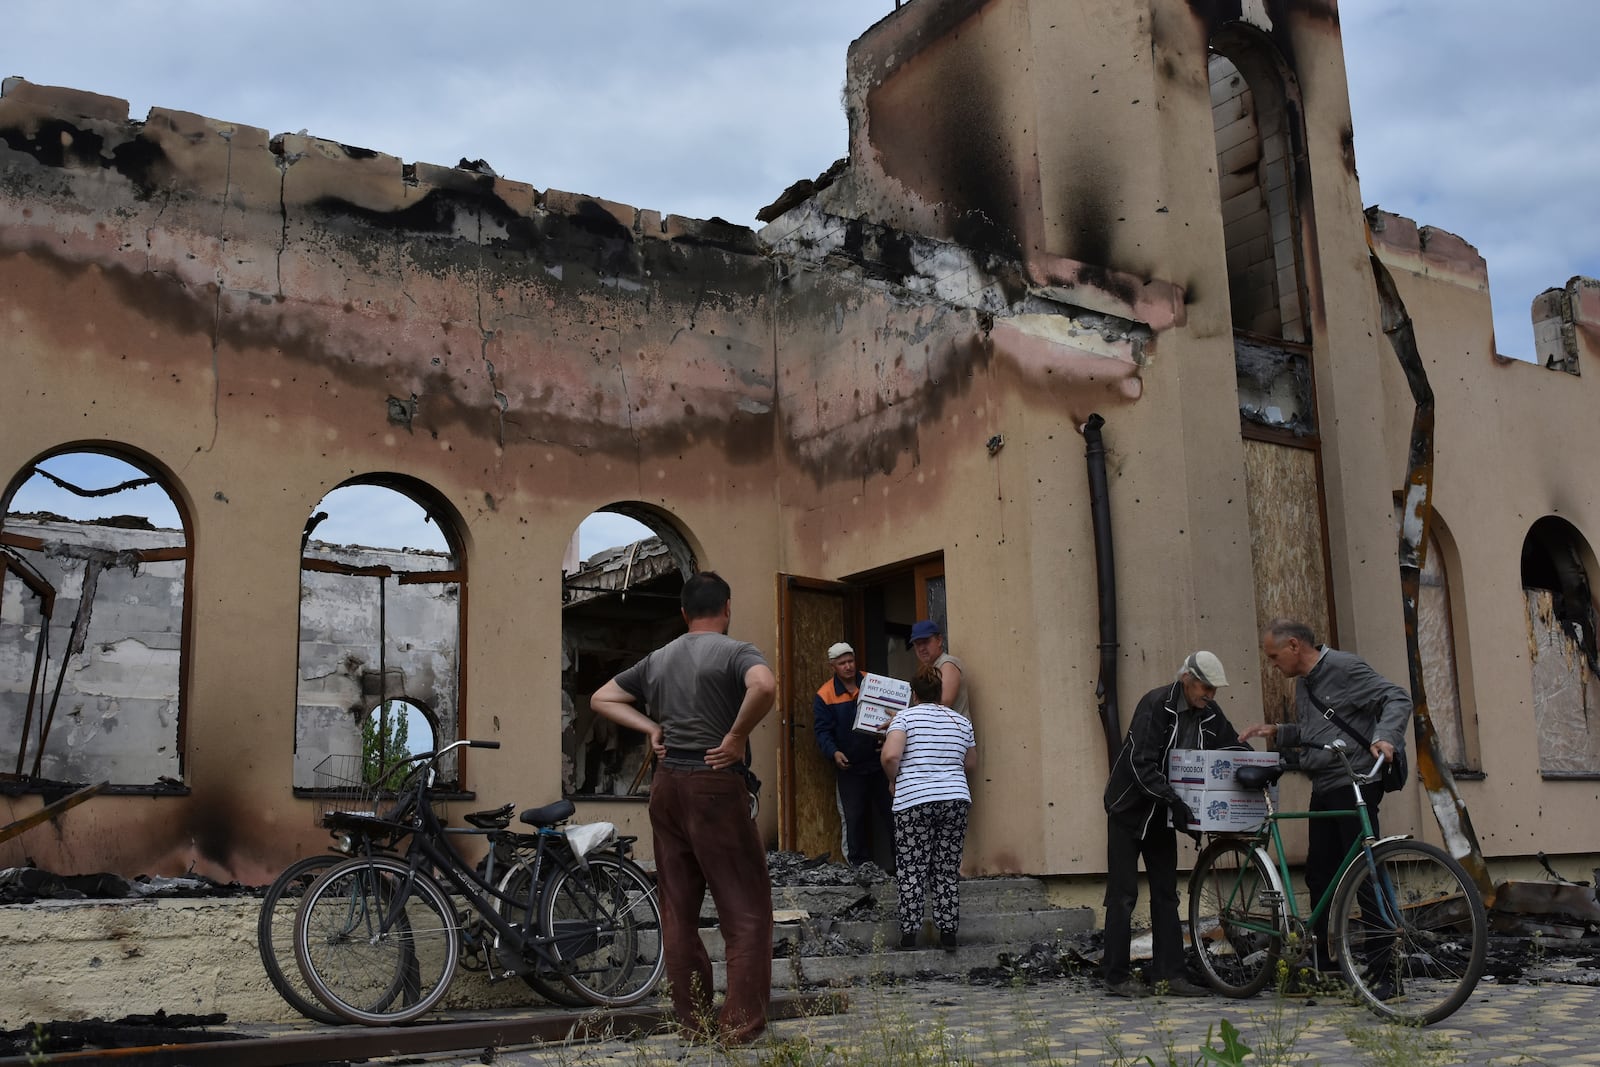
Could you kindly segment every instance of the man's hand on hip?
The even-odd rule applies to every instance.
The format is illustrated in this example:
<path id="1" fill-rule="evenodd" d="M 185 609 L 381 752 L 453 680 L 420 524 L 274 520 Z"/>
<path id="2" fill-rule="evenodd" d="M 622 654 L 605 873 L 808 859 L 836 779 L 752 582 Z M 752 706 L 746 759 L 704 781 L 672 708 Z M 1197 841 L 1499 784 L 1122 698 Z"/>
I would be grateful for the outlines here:
<path id="1" fill-rule="evenodd" d="M 850 766 L 850 762 L 843 752 L 836 750 L 834 754 L 834 761 L 839 768 L 846 769 Z"/>
<path id="2" fill-rule="evenodd" d="M 717 746 L 706 751 L 705 763 L 715 769 L 725 769 L 745 760 L 746 738 L 730 731 Z"/>

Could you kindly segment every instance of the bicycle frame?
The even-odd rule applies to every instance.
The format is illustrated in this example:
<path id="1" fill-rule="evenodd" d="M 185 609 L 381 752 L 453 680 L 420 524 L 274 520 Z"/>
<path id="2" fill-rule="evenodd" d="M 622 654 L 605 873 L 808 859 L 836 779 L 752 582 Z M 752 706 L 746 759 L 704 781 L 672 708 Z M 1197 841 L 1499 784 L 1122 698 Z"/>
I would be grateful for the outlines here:
<path id="1" fill-rule="evenodd" d="M 1373 859 L 1373 848 L 1386 841 L 1407 839 L 1409 834 L 1376 838 L 1361 789 L 1363 777 L 1355 772 L 1343 747 L 1330 746 L 1350 772 L 1357 802 L 1356 808 L 1282 812 L 1274 809 L 1270 792 L 1263 790 L 1267 805 L 1267 816 L 1261 828 L 1246 836 L 1277 883 L 1271 887 L 1284 903 L 1286 919 L 1305 927 L 1314 927 L 1328 910 L 1348 869 L 1362 855 L 1376 882 L 1386 884 Z M 1284 822 L 1359 817 L 1363 833 L 1350 846 L 1318 900 L 1310 902 L 1310 914 L 1301 916 L 1280 825 Z M 1246 920 L 1234 924 L 1252 932 L 1273 935 L 1281 932 Z M 1398 917 L 1398 906 L 1391 888 L 1386 888 L 1381 905 Z M 1373 773 L 1382 766 L 1380 760 Z"/>

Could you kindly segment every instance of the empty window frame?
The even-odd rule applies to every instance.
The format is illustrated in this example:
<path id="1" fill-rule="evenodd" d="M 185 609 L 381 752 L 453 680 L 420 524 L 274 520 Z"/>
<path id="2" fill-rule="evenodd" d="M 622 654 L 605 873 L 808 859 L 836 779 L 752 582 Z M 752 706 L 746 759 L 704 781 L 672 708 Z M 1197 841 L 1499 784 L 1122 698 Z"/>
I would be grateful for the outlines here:
<path id="1" fill-rule="evenodd" d="M 10 484 L 0 542 L 0 736 L 6 739 L 0 770 L 34 781 L 76 782 L 109 781 L 115 791 L 165 792 L 183 789 L 183 726 L 189 562 L 188 527 L 177 497 L 155 464 L 111 445 L 47 454 L 23 470 Z"/>
<path id="2" fill-rule="evenodd" d="M 697 570 L 693 550 L 668 516 L 646 505 L 622 501 L 597 511 L 581 525 L 574 539 L 580 546 L 569 551 L 563 574 L 561 729 L 563 795 L 584 798 L 645 796 L 649 788 L 649 753 L 644 736 L 603 720 L 590 710 L 590 696 L 615 675 L 685 631 L 679 598 L 685 579 Z"/>
<path id="3" fill-rule="evenodd" d="M 466 577 L 453 513 L 428 486 L 395 475 L 350 482 L 329 493 L 313 510 L 303 534 L 297 693 L 294 734 L 294 786 L 315 791 L 343 783 L 368 748 L 363 739 L 373 711 L 400 702 L 423 710 L 435 745 L 448 745 L 459 737 L 459 686 Z M 441 783 L 454 783 L 457 763 L 449 756 L 440 766 Z"/>

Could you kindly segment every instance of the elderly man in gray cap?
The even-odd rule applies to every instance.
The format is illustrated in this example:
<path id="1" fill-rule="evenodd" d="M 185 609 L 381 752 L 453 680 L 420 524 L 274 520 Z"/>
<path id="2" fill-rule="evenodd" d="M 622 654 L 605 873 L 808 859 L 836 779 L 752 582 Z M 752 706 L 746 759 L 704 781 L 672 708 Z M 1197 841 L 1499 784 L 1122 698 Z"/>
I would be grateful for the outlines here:
<path id="1" fill-rule="evenodd" d="M 1208 990 L 1191 982 L 1185 974 L 1183 940 L 1178 912 L 1176 826 L 1198 839 L 1199 833 L 1190 829 L 1193 815 L 1168 780 L 1168 754 L 1174 749 L 1243 748 L 1236 732 L 1214 700 L 1217 689 L 1228 684 L 1220 659 L 1209 651 L 1196 651 L 1185 658 L 1174 682 L 1149 691 L 1138 703 L 1103 796 L 1108 818 L 1106 908 L 1102 972 L 1109 994 L 1126 997 L 1144 996 L 1150 991 L 1130 975 L 1131 916 L 1137 901 L 1139 859 L 1143 857 L 1149 888 L 1154 951 L 1148 980 L 1157 988 L 1178 996 L 1207 996 Z"/>
<path id="2" fill-rule="evenodd" d="M 817 692 L 813 702 L 813 728 L 819 750 L 835 766 L 837 803 L 842 827 L 842 851 L 847 862 L 854 867 L 871 860 L 887 871 L 893 872 L 893 828 L 889 783 L 879 759 L 883 736 L 854 731 L 859 684 L 854 650 L 847 642 L 837 642 L 826 653 L 833 673 Z"/>

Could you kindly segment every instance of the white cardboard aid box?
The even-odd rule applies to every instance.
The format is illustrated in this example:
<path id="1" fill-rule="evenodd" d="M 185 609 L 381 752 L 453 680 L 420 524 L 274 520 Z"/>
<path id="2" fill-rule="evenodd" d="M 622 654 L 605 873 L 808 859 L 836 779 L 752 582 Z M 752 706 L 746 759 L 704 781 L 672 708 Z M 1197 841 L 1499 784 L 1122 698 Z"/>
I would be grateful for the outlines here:
<path id="1" fill-rule="evenodd" d="M 1261 792 L 1232 789 L 1207 789 L 1179 786 L 1175 790 L 1194 814 L 1195 819 L 1187 829 L 1205 832 L 1238 833 L 1252 832 L 1261 826 L 1267 815 L 1267 802 Z"/>
<path id="2" fill-rule="evenodd" d="M 1242 766 L 1277 767 L 1280 761 L 1279 753 L 1248 750 L 1207 750 L 1173 749 L 1169 755 L 1168 778 L 1174 787 L 1233 790 L 1238 788 L 1233 778 L 1235 769 Z"/>
<path id="3" fill-rule="evenodd" d="M 1234 770 L 1242 766 L 1278 767 L 1280 759 L 1279 753 L 1247 750 L 1203 750 L 1175 749 L 1169 755 L 1168 776 L 1177 793 L 1195 814 L 1197 820 L 1188 829 L 1209 832 L 1249 832 L 1258 828 L 1267 816 L 1267 803 L 1259 790 L 1242 790 L 1234 782 Z M 1268 791 L 1275 806 L 1278 800 L 1278 786 L 1272 785 Z"/>
<path id="4" fill-rule="evenodd" d="M 853 727 L 854 732 L 880 736 L 885 732 L 893 714 L 909 706 L 911 695 L 909 682 L 881 675 L 863 674 L 857 698 L 856 715 Z"/>

